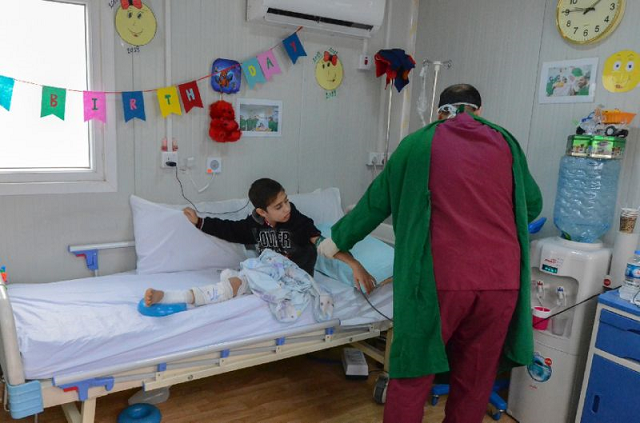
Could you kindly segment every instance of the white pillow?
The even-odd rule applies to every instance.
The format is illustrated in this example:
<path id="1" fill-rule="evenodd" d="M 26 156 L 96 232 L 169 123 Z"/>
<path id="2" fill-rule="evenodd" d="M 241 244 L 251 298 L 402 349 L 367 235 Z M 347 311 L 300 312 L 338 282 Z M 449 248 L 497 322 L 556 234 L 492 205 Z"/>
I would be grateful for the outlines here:
<path id="1" fill-rule="evenodd" d="M 239 268 L 239 263 L 246 258 L 243 245 L 234 244 L 208 235 L 202 232 L 189 222 L 182 212 L 182 207 L 169 207 L 148 201 L 132 195 L 130 201 L 132 210 L 136 253 L 137 257 L 137 273 L 144 274 L 167 272 L 173 272 L 211 268 Z"/>
<path id="2" fill-rule="evenodd" d="M 290 201 L 295 204 L 299 211 L 310 218 L 316 223 L 327 222 L 334 223 L 345 215 L 341 206 L 340 193 L 338 188 L 328 188 L 326 189 L 318 189 L 310 193 L 298 194 L 293 194 L 289 196 Z M 195 204 L 199 211 L 208 213 L 201 213 L 201 217 L 215 217 L 223 219 L 235 220 L 239 220 L 247 217 L 254 209 L 253 205 L 249 203 L 247 198 L 239 199 L 210 202 L 203 202 Z M 186 206 L 179 206 L 182 208 Z"/>
<path id="3" fill-rule="evenodd" d="M 318 189 L 310 193 L 300 194 L 294 194 L 289 196 L 290 201 L 294 204 L 300 212 L 313 220 L 315 224 L 324 223 L 334 223 L 344 216 L 341 204 L 339 188 L 328 188 L 326 189 Z"/>

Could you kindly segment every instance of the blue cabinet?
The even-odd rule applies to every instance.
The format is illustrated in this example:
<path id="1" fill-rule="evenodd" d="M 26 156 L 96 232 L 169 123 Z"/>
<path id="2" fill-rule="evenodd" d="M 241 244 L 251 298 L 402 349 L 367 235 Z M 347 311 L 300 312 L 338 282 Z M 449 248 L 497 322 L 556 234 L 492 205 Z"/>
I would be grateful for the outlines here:
<path id="1" fill-rule="evenodd" d="M 619 299 L 617 290 L 600 296 L 583 385 L 576 421 L 578 423 L 603 423 L 640 422 L 640 308 Z"/>

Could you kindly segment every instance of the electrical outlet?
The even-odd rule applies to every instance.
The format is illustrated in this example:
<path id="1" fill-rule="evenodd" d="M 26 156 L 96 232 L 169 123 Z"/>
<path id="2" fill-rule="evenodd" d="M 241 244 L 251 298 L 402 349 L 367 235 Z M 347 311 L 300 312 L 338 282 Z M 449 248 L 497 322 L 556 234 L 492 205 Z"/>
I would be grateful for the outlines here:
<path id="1" fill-rule="evenodd" d="M 372 69 L 372 66 L 371 57 L 368 55 L 363 54 L 359 56 L 358 64 L 357 68 L 360 70 L 364 70 L 367 71 Z"/>
<path id="2" fill-rule="evenodd" d="M 161 152 L 161 168 L 171 168 L 175 166 L 169 166 L 168 167 L 167 162 L 171 162 L 175 163 L 176 167 L 178 164 L 178 152 L 163 152 L 165 151 Z"/>
<path id="3" fill-rule="evenodd" d="M 206 173 L 209 174 L 217 174 L 221 173 L 221 158 L 217 157 L 209 157 L 207 158 L 207 162 Z"/>
<path id="4" fill-rule="evenodd" d="M 370 151 L 368 160 L 366 164 L 369 166 L 380 166 L 384 165 L 384 153 L 381 153 L 371 152 Z"/>

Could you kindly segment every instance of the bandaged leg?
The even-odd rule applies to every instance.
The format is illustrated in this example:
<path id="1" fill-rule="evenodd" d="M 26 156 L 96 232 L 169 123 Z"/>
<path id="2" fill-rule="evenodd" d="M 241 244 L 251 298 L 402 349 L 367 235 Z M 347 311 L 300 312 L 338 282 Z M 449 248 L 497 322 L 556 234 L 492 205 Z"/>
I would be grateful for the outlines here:
<path id="1" fill-rule="evenodd" d="M 236 296 L 244 295 L 248 290 L 248 284 L 245 278 L 241 277 L 238 272 L 230 269 L 226 269 L 221 272 L 221 281 L 216 284 L 192 288 L 196 306 L 221 302 L 226 301 Z"/>
<path id="2" fill-rule="evenodd" d="M 153 291 L 152 294 L 159 293 L 163 293 L 162 298 L 158 301 L 152 301 L 152 303 L 159 303 L 166 304 L 181 303 L 194 304 L 197 306 L 225 301 L 237 296 L 243 295 L 249 291 L 248 284 L 245 278 L 241 277 L 237 271 L 228 269 L 221 272 L 221 281 L 215 284 L 196 287 L 183 291 Z"/>

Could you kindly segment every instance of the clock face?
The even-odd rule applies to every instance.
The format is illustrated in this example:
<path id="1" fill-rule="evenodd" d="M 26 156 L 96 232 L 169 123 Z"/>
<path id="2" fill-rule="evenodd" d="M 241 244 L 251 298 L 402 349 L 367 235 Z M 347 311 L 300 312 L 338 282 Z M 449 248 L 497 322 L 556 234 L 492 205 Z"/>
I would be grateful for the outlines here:
<path id="1" fill-rule="evenodd" d="M 623 16 L 625 4 L 625 0 L 558 0 L 556 19 L 556 23 L 561 34 L 567 41 L 578 44 L 585 44 L 599 41 L 609 35 L 616 28 Z"/>

